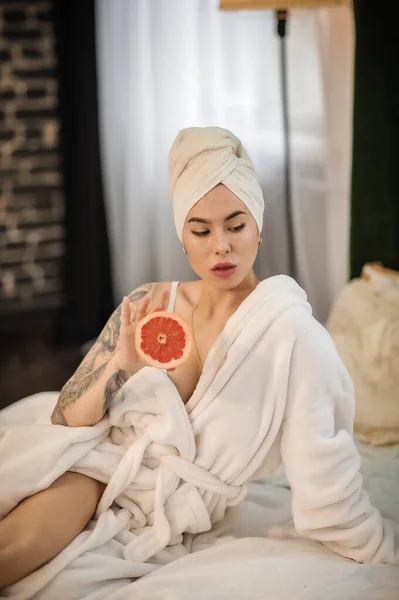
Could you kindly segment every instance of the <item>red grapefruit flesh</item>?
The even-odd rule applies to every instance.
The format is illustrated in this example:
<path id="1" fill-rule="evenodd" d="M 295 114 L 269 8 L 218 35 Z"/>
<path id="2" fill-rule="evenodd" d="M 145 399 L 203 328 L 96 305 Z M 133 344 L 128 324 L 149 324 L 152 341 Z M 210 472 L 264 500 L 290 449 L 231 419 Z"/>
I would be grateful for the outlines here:
<path id="1" fill-rule="evenodd" d="M 190 333 L 184 321 L 173 312 L 161 311 L 156 311 L 148 315 L 139 321 L 136 327 L 135 334 L 135 348 L 138 355 L 145 364 L 162 369 L 170 369 L 175 368 L 184 362 L 189 356 L 192 342 Z"/>

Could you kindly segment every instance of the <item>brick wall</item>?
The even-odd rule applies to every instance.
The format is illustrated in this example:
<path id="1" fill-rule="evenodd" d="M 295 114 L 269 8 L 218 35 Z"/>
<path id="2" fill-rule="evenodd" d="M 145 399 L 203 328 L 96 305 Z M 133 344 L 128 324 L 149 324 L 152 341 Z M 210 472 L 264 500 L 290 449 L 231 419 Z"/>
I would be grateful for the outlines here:
<path id="1" fill-rule="evenodd" d="M 0 0 L 0 314 L 14 313 L 22 310 L 60 306 L 62 302 L 61 262 L 64 251 L 63 211 L 64 205 L 60 167 L 59 136 L 59 121 L 57 117 L 57 83 L 52 10 L 53 1 L 20 1 Z"/>

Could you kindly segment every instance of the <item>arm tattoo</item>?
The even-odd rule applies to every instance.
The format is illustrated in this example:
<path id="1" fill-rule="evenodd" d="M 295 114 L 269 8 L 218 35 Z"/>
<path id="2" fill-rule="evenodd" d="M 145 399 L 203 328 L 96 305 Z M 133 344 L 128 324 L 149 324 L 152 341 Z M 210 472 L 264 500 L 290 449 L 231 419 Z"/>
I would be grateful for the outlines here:
<path id="1" fill-rule="evenodd" d="M 55 407 L 51 416 L 51 421 L 53 424 L 57 424 L 66 426 L 68 425 L 62 410 L 61 406 L 57 403 L 56 407 Z"/>
<path id="2" fill-rule="evenodd" d="M 131 302 L 135 302 L 139 300 L 145 296 L 151 289 L 153 284 L 147 284 L 142 286 L 137 290 L 133 292 L 128 296 Z"/>
<path id="3" fill-rule="evenodd" d="M 55 408 L 52 414 L 51 420 L 53 424 L 67 424 L 63 411 L 68 405 L 73 403 L 78 398 L 86 392 L 102 375 L 108 363 L 107 361 L 95 370 L 92 371 L 89 366 L 82 366 L 68 382 L 64 386 L 61 391 Z M 60 422 L 61 416 L 64 422 Z"/>
<path id="4" fill-rule="evenodd" d="M 105 387 L 104 394 L 105 397 L 103 407 L 103 415 L 108 410 L 114 397 L 120 389 L 126 382 L 129 378 L 125 371 L 119 370 L 109 379 Z"/>
<path id="5" fill-rule="evenodd" d="M 98 349 L 98 353 L 111 352 L 115 351 L 117 340 L 119 335 L 121 320 L 120 322 L 121 309 L 119 306 L 108 321 L 100 335 L 99 339 L 100 345 Z"/>
<path id="6" fill-rule="evenodd" d="M 108 352 L 112 352 L 115 350 L 120 331 L 121 319 L 120 321 L 121 313 L 121 305 L 115 311 L 107 323 L 100 335 L 99 340 L 101 344 L 98 349 L 98 353 Z M 151 288 L 151 284 L 142 287 L 128 296 L 131 303 L 137 302 L 147 295 Z"/>
<path id="7" fill-rule="evenodd" d="M 62 389 L 60 396 L 62 396 L 62 406 L 64 407 L 75 400 L 82 395 L 95 383 L 99 380 L 105 369 L 108 363 L 108 360 L 93 371 L 90 365 L 81 367 L 75 375 L 76 375 L 69 380 Z"/>
<path id="8" fill-rule="evenodd" d="M 52 422 L 58 424 L 62 419 L 66 422 L 63 412 L 64 408 L 75 401 L 86 392 L 100 379 L 104 372 L 113 352 L 115 351 L 120 332 L 121 318 L 121 305 L 112 314 L 96 342 L 74 374 L 62 388 L 57 404 L 52 415 Z M 148 284 L 141 287 L 129 295 L 130 302 L 134 303 L 139 301 L 150 292 L 153 284 Z M 107 393 L 110 394 L 114 388 L 116 381 L 111 385 L 113 377 L 107 382 L 104 413 L 108 407 Z M 104 363 L 96 368 L 97 358 L 105 354 L 108 355 Z M 109 401 L 113 398 L 117 390 L 115 390 Z M 122 370 L 117 373 L 123 373 Z M 119 387 L 123 386 L 123 382 Z"/>

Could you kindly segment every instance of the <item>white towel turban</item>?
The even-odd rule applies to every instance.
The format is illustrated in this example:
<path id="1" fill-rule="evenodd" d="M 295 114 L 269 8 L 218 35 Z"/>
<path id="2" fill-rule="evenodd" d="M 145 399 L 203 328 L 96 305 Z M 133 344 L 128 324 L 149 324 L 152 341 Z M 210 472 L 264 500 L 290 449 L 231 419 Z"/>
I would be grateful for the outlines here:
<path id="1" fill-rule="evenodd" d="M 188 213 L 194 205 L 206 194 L 217 185 L 221 183 L 231 190 L 246 206 L 254 218 L 261 233 L 263 222 L 264 203 L 262 191 L 257 180 L 252 163 L 240 140 L 229 131 L 218 127 L 195 127 L 183 129 L 176 137 L 169 154 L 169 192 L 173 201 L 175 225 L 178 237 L 182 242 L 182 231 Z"/>

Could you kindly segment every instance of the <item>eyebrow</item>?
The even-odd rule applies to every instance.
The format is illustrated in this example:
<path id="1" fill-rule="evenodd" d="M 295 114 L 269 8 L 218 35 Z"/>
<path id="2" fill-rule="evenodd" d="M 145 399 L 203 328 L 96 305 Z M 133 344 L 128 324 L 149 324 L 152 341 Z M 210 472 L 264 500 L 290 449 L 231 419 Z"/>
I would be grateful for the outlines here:
<path id="1" fill-rule="evenodd" d="M 237 210 L 229 215 L 224 219 L 224 223 L 232 219 L 241 214 L 246 215 L 245 211 Z M 194 217 L 193 217 L 189 219 L 188 223 L 192 222 L 196 222 L 206 224 L 212 223 L 208 220 L 200 218 Z"/>

